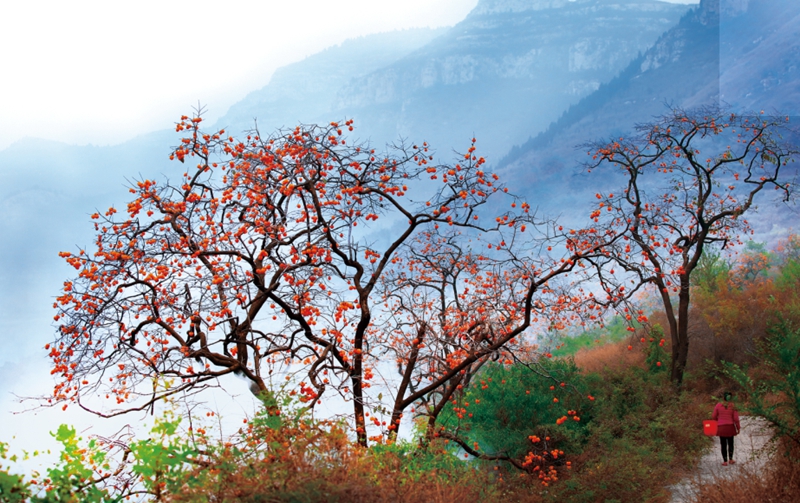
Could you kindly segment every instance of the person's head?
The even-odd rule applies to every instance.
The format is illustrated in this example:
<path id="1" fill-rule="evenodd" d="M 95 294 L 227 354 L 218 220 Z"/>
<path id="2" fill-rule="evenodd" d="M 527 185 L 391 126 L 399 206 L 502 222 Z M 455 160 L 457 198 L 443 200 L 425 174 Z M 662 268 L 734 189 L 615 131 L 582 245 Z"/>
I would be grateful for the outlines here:
<path id="1" fill-rule="evenodd" d="M 732 397 L 732 393 L 728 391 L 726 391 L 725 393 L 724 391 L 723 398 L 725 402 L 726 402 L 730 401 Z"/>

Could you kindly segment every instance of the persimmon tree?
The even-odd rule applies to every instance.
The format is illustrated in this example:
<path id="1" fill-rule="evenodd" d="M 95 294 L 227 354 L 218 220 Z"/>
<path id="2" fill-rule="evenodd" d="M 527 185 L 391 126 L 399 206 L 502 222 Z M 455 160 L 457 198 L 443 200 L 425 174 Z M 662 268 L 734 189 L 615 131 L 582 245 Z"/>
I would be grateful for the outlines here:
<path id="1" fill-rule="evenodd" d="M 789 134 L 788 118 L 731 114 L 715 106 L 691 111 L 676 109 L 650 123 L 637 126 L 634 137 L 590 144 L 588 169 L 624 178 L 623 185 L 611 193 L 597 193 L 598 205 L 593 215 L 596 225 L 624 233 L 626 237 L 607 249 L 605 260 L 593 262 L 610 300 L 627 298 L 640 287 L 648 285 L 656 288 L 665 312 L 672 344 L 671 380 L 677 384 L 681 383 L 689 350 L 688 329 L 691 279 L 707 246 L 714 244 L 720 250 L 741 242 L 740 237 L 753 231 L 743 215 L 754 210 L 757 200 L 767 200 L 767 189 L 774 189 L 787 202 L 794 191 L 792 167 L 786 166 L 796 158 L 799 150 L 781 135 Z M 629 312 L 625 314 L 630 320 L 634 313 Z"/>
<path id="2" fill-rule="evenodd" d="M 456 164 L 436 164 L 427 144 L 395 146 L 382 153 L 346 139 L 353 122 L 299 127 L 265 136 L 254 130 L 241 142 L 221 131 L 203 132 L 201 117 L 183 117 L 175 129 L 185 135 L 171 157 L 188 168 L 177 181 L 138 180 L 129 188 L 134 197 L 125 209 L 92 214 L 98 236 L 92 249 L 61 254 L 78 272 L 56 300 L 58 331 L 55 341 L 48 345 L 57 380 L 51 402 L 66 405 L 73 402 L 104 417 L 148 408 L 161 398 L 179 393 L 191 394 L 218 383 L 221 377 L 234 372 L 249 380 L 256 393 L 269 391 L 272 380 L 300 372 L 304 377 L 291 392 L 312 408 L 327 393 L 351 402 L 353 423 L 359 443 L 366 445 L 370 408 L 382 409 L 382 392 L 375 400 L 366 389 L 380 381 L 393 398 L 388 433 L 395 433 L 404 410 L 436 393 L 443 398 L 477 365 L 511 345 L 551 304 L 559 305 L 554 284 L 603 246 L 606 236 L 590 232 L 556 259 L 530 253 L 554 238 L 555 226 L 536 221 L 527 204 L 510 195 L 484 167 L 485 160 L 475 154 L 475 140 Z M 390 353 L 401 377 L 379 379 Z"/>
<path id="3" fill-rule="evenodd" d="M 490 254 L 476 252 L 482 247 L 468 241 L 461 232 L 426 240 L 425 246 L 409 246 L 382 281 L 384 304 L 389 312 L 380 331 L 389 338 L 382 351 L 394 358 L 400 379 L 394 398 L 389 429 L 393 430 L 405 409 L 416 403 L 416 416 L 427 417 L 427 441 L 437 434 L 435 421 L 448 404 L 455 405 L 481 367 L 491 360 L 511 365 L 520 353 L 528 358 L 537 356 L 534 345 L 522 335 L 527 327 L 562 327 L 574 320 L 581 308 L 579 298 L 568 295 L 569 285 L 559 280 L 574 268 L 579 261 L 580 251 L 564 260 L 556 260 L 536 247 L 554 241 L 553 234 L 526 239 L 526 225 L 513 226 L 497 244 L 482 243 L 484 248 L 493 248 Z M 599 251 L 583 249 L 590 256 Z M 592 246 L 599 246 L 599 240 L 592 239 Z M 508 220 L 504 217 L 499 222 L 507 225 Z M 478 239 L 485 241 L 485 234 Z"/>

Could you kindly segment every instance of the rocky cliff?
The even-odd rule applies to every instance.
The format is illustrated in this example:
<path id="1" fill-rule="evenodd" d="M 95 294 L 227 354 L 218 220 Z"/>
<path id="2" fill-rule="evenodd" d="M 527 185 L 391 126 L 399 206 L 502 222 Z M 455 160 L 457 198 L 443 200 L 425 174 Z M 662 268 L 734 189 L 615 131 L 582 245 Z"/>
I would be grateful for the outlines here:
<path id="1" fill-rule="evenodd" d="M 650 0 L 481 0 L 467 18 L 450 30 L 433 33 L 418 32 L 376 36 L 368 40 L 351 41 L 278 71 L 267 86 L 246 96 L 218 124 L 236 130 L 251 127 L 256 116 L 262 131 L 303 122 L 323 122 L 354 117 L 359 133 L 379 146 L 405 136 L 416 141 L 427 140 L 442 152 L 468 147 L 467 140 L 477 135 L 482 153 L 490 159 L 499 159 L 513 145 L 542 130 L 569 107 L 607 82 L 679 20 L 688 7 Z"/>
<path id="2" fill-rule="evenodd" d="M 610 80 L 641 52 L 646 50 L 687 11 L 688 7 L 651 0 L 528 0 L 482 0 L 468 17 L 445 34 L 389 66 L 353 79 L 338 91 L 334 108 L 342 115 L 351 116 L 378 142 L 389 141 L 398 137 L 425 138 L 440 149 L 464 147 L 467 139 L 475 135 L 484 154 L 496 159 L 514 144 L 543 129 L 566 109 Z"/>

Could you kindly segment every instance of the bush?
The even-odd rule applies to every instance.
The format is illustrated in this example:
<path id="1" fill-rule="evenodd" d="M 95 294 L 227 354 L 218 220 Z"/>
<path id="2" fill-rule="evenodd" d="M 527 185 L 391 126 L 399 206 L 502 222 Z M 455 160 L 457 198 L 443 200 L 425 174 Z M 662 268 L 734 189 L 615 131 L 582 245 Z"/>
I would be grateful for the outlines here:
<path id="1" fill-rule="evenodd" d="M 81 438 L 77 437 L 75 429 L 62 424 L 55 433 L 51 433 L 62 446 L 58 462 L 47 470 L 46 477 L 34 471 L 27 482 L 21 475 L 12 474 L 0 464 L 0 501 L 6 502 L 57 503 L 99 503 L 113 500 L 112 492 L 109 488 L 109 480 L 114 476 L 106 459 L 108 451 L 94 439 L 84 444 Z M 8 445 L 0 442 L 0 460 L 16 462 L 18 456 L 8 454 Z"/>
<path id="2" fill-rule="evenodd" d="M 378 444 L 369 449 L 363 449 L 349 438 L 344 425 L 338 422 L 312 419 L 306 409 L 279 408 L 274 406 L 261 411 L 242 431 L 238 439 L 224 443 L 207 443 L 202 461 L 178 480 L 179 486 L 170 488 L 163 500 L 173 502 L 209 502 L 213 501 L 310 503 L 315 502 L 413 502 L 417 501 L 456 502 L 466 497 L 474 501 L 491 501 L 500 496 L 485 473 L 478 472 L 435 445 L 423 452 L 410 443 Z"/>
<path id="3" fill-rule="evenodd" d="M 636 367 L 626 369 L 604 371 L 594 377 L 596 395 L 594 419 L 588 426 L 588 441 L 582 454 L 576 458 L 575 467 L 569 479 L 551 490 L 549 501 L 644 501 L 665 495 L 665 485 L 676 480 L 691 463 L 709 444 L 699 426 L 709 412 L 701 399 L 671 386 L 666 372 L 652 372 Z"/>
<path id="4" fill-rule="evenodd" d="M 542 483 L 536 497 L 546 501 L 639 501 L 665 496 L 665 484 L 677 480 L 708 445 L 708 439 L 702 435 L 701 421 L 710 414 L 704 398 L 676 389 L 670 384 L 668 374 L 668 357 L 654 332 L 654 340 L 638 355 L 646 357 L 639 365 L 614 367 L 598 364 L 599 372 L 582 372 L 572 358 L 543 360 L 536 364 L 494 365 L 488 367 L 474 379 L 471 385 L 441 417 L 441 426 L 459 435 L 466 444 L 487 455 L 505 453 L 518 460 L 535 462 L 525 464 Z M 618 352 L 608 353 L 608 345 L 592 350 L 615 362 Z M 625 348 L 621 354 L 632 353 Z M 569 419 L 578 415 L 580 421 Z"/>
<path id="5" fill-rule="evenodd" d="M 536 502 L 557 501 L 636 501 L 665 496 L 664 486 L 681 475 L 680 466 L 685 466 L 708 444 L 698 425 L 709 413 L 703 401 L 670 385 L 665 371 L 636 367 L 583 373 L 571 358 L 552 358 L 535 364 L 489 365 L 441 416 L 440 426 L 460 436 L 467 446 L 483 453 L 507 453 L 523 470 L 480 461 L 467 463 L 455 456 L 457 447 L 440 437 L 422 447 L 415 443 L 376 443 L 370 450 L 359 447 L 348 435 L 346 426 L 335 421 L 313 419 L 308 410 L 289 397 L 266 395 L 263 408 L 234 436 L 215 441 L 196 418 L 188 430 L 178 416 L 167 413 L 157 421 L 147 440 L 127 441 L 123 450 L 112 452 L 111 443 L 83 442 L 71 428 L 62 427 L 56 435 L 64 447 L 61 463 L 32 485 L 0 468 L 0 495 L 9 501 L 115 501 L 131 496 L 152 501 L 187 502 L 338 502 L 426 501 L 446 503 L 467 500 L 478 502 L 500 500 Z M 5 445 L 0 444 L 0 459 L 7 457 Z M 50 499 L 36 500 L 36 493 Z"/>
<path id="6" fill-rule="evenodd" d="M 452 407 L 446 408 L 440 416 L 438 425 L 487 456 L 506 455 L 516 460 L 531 470 L 541 470 L 551 465 L 559 466 L 564 464 L 564 454 L 579 453 L 587 437 L 586 428 L 593 415 L 593 404 L 589 396 L 590 382 L 580 373 L 572 358 L 541 359 L 535 364 L 518 364 L 509 366 L 497 364 L 489 365 L 473 379 L 472 385 L 463 393 L 453 399 Z"/>
<path id="7" fill-rule="evenodd" d="M 598 343 L 599 345 L 622 341 L 631 335 L 627 329 L 629 325 L 622 316 L 616 316 L 602 328 L 595 328 L 581 332 L 580 334 L 569 336 L 564 336 L 561 334 L 555 334 L 553 338 L 561 342 L 552 352 L 553 356 L 560 357 L 566 357 L 571 355 L 575 355 L 578 351 L 597 347 Z M 639 326 L 635 322 L 633 326 Z"/>
<path id="8" fill-rule="evenodd" d="M 35 473 L 32 480 L 12 473 L 4 466 L 3 461 L 17 461 L 8 452 L 7 445 L 0 442 L 0 501 L 18 503 L 144 501 L 173 502 L 411 502 L 422 501 L 454 503 L 466 497 L 475 502 L 494 501 L 503 496 L 502 487 L 493 483 L 488 474 L 458 460 L 438 442 L 424 451 L 409 443 L 375 445 L 372 449 L 363 449 L 348 436 L 346 426 L 339 422 L 313 419 L 307 408 L 298 406 L 292 398 L 266 394 L 263 408 L 233 436 L 217 441 L 209 435 L 199 419 L 194 417 L 193 427 L 184 429 L 182 418 L 168 411 L 157 420 L 146 439 L 107 442 L 91 439 L 87 442 L 76 436 L 74 428 L 62 425 L 54 435 L 62 445 L 61 460 L 48 470 L 44 478 Z"/>
<path id="9" fill-rule="evenodd" d="M 8 444 L 0 441 L 0 501 L 12 503 L 21 503 L 27 501 L 30 496 L 30 490 L 21 475 L 11 473 L 4 465 L 6 461 L 16 461 L 16 456 L 8 456 Z"/>

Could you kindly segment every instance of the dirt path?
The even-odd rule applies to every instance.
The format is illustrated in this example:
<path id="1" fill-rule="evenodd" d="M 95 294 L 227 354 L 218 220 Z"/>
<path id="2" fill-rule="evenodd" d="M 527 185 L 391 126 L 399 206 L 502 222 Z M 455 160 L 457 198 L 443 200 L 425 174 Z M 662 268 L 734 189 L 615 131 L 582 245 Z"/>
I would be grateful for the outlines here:
<path id="1" fill-rule="evenodd" d="M 690 503 L 693 499 L 693 487 L 700 484 L 729 479 L 740 476 L 746 473 L 758 473 L 769 459 L 769 453 L 763 448 L 773 435 L 762 418 L 744 415 L 741 419 L 741 431 L 734 441 L 734 457 L 736 464 L 722 467 L 722 458 L 719 438 L 714 436 L 714 444 L 702 457 L 696 468 L 695 474 L 668 488 L 672 493 L 671 503 Z"/>

